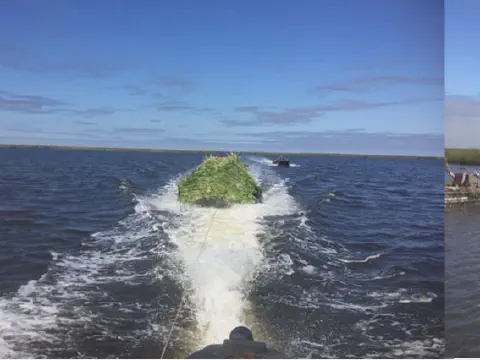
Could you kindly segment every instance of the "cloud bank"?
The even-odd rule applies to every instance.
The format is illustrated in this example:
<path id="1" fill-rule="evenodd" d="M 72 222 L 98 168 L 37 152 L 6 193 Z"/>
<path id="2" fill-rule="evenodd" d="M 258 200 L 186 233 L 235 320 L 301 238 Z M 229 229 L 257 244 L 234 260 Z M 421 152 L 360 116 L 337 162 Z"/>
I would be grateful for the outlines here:
<path id="1" fill-rule="evenodd" d="M 449 95 L 445 97 L 445 144 L 447 147 L 462 148 L 480 148 L 480 99 L 475 97 L 469 96 Z"/>

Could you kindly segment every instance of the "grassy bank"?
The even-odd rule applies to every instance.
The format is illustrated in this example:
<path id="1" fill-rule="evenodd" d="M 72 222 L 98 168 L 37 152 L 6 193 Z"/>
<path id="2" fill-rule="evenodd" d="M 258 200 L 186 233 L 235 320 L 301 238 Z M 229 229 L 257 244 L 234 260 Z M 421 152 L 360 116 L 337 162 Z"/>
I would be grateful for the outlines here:
<path id="1" fill-rule="evenodd" d="M 449 163 L 463 165 L 480 165 L 480 149 L 445 149 L 445 155 Z"/>

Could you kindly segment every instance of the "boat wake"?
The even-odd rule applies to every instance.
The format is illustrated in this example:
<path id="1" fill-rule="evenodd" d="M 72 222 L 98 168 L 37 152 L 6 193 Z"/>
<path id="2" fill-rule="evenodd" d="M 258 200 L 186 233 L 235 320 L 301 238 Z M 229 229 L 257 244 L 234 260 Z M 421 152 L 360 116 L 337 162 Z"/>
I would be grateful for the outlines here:
<path id="1" fill-rule="evenodd" d="M 251 156 L 247 157 L 251 162 L 268 166 L 273 167 L 278 167 L 278 165 L 274 164 L 273 165 L 273 160 L 265 157 Z M 301 166 L 290 161 L 290 167 L 299 167 Z"/>
<path id="2" fill-rule="evenodd" d="M 255 271 L 265 260 L 259 237 L 266 229 L 261 219 L 269 216 L 293 214 L 298 207 L 288 192 L 285 183 L 264 167 L 252 166 L 252 173 L 265 188 L 264 203 L 238 206 L 218 210 L 178 204 L 177 199 L 177 184 L 180 178 L 172 180 L 157 193 L 149 196 L 135 196 L 135 212 L 110 230 L 92 234 L 83 244 L 81 250 L 63 253 L 51 252 L 52 260 L 48 270 L 43 276 L 20 287 L 16 293 L 0 298 L 0 357 L 58 357 L 113 356 L 122 356 L 126 354 L 114 352 L 127 348 L 134 349 L 155 341 L 154 352 L 163 344 L 172 325 L 182 294 L 187 295 L 185 305 L 170 343 L 171 348 L 182 348 L 184 352 L 208 344 L 222 341 L 232 328 L 247 321 L 245 312 L 248 308 L 247 293 Z"/>
<path id="3" fill-rule="evenodd" d="M 180 175 L 149 195 L 135 195 L 130 215 L 111 228 L 86 236 L 82 245 L 65 252 L 53 251 L 48 271 L 42 276 L 23 285 L 15 292 L 0 298 L 0 358 L 46 357 L 53 358 L 150 358 L 160 355 L 171 330 L 166 357 L 181 358 L 204 345 L 221 342 L 233 327 L 242 324 L 249 326 L 257 338 L 293 357 L 357 357 L 440 356 L 444 345 L 438 334 L 443 325 L 440 319 L 427 320 L 418 315 L 441 297 L 441 293 L 410 285 L 405 279 L 413 266 L 387 263 L 392 252 L 372 246 L 356 251 L 346 233 L 337 230 L 339 216 L 352 213 L 342 206 L 342 193 L 330 190 L 315 196 L 316 206 L 302 208 L 288 192 L 293 180 L 282 179 L 263 160 L 251 160 L 249 170 L 264 191 L 263 202 L 217 210 L 177 203 L 177 186 Z M 135 194 L 136 186 L 124 186 L 123 191 Z"/>
<path id="4" fill-rule="evenodd" d="M 246 296 L 255 271 L 264 259 L 263 251 L 258 238 L 265 230 L 262 220 L 265 216 L 286 215 L 295 212 L 297 207 L 293 198 L 289 196 L 284 182 L 277 179 L 277 183 L 269 187 L 264 194 L 264 202 L 259 204 L 237 205 L 224 209 L 212 209 L 193 206 L 180 205 L 176 200 L 176 182 L 169 184 L 170 190 L 164 194 L 148 200 L 149 204 L 158 211 L 168 211 L 176 216 L 164 227 L 170 241 L 176 246 L 175 258 L 180 262 L 183 269 L 183 282 L 191 292 L 189 299 L 190 306 L 194 312 L 201 341 L 200 345 L 204 345 L 221 342 L 232 328 L 245 322 Z M 253 175 L 259 180 L 266 180 L 260 169 L 253 168 Z"/>

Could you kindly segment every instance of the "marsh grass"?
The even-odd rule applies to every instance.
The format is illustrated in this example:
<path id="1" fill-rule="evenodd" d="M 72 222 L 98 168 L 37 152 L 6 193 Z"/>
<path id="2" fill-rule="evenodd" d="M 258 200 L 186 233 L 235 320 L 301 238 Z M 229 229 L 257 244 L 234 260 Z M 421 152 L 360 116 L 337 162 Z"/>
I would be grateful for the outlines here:
<path id="1" fill-rule="evenodd" d="M 453 164 L 466 165 L 480 165 L 480 149 L 445 149 L 445 156 L 448 162 Z"/>

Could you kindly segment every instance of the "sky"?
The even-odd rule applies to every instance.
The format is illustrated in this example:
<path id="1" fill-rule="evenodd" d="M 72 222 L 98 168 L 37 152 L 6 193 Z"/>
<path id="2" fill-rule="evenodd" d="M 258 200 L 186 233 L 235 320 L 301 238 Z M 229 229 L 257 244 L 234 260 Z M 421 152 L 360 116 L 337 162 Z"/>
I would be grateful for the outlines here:
<path id="1" fill-rule="evenodd" d="M 478 39 L 480 32 L 479 16 L 480 12 L 480 2 L 475 0 L 447 0 L 445 10 L 445 143 L 446 147 L 461 148 L 480 148 L 480 45 Z"/>
<path id="2" fill-rule="evenodd" d="M 0 143 L 219 150 L 421 155 L 442 156 L 444 143 L 444 8 L 441 0 L 304 0 L 300 1 L 216 0 L 137 0 L 51 0 L 45 1 L 5 0 L 0 2 Z M 473 45 L 473 10 L 475 1 L 454 0 L 457 5 L 451 19 L 466 15 L 468 19 L 455 31 L 462 38 L 465 31 Z M 473 90 L 461 82 L 449 82 L 454 95 L 471 96 Z M 475 60 L 464 58 L 473 70 Z"/>

